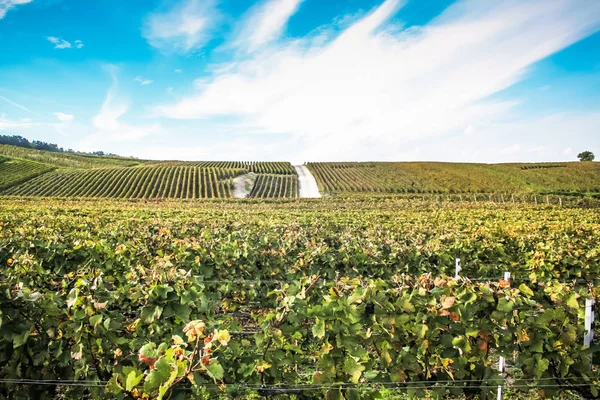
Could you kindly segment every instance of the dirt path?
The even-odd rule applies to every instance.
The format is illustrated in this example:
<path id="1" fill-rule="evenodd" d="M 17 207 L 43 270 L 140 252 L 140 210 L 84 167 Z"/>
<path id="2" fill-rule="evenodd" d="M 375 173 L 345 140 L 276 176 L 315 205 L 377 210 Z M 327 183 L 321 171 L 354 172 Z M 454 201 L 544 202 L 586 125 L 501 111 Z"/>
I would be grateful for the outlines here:
<path id="1" fill-rule="evenodd" d="M 311 173 L 305 165 L 294 166 L 298 174 L 299 180 L 299 198 L 320 198 L 321 196 L 315 179 Z"/>
<path id="2" fill-rule="evenodd" d="M 233 179 L 234 186 L 233 193 L 233 198 L 246 198 L 250 193 L 254 185 L 256 179 L 256 175 L 252 172 L 247 174 L 241 175 Z"/>

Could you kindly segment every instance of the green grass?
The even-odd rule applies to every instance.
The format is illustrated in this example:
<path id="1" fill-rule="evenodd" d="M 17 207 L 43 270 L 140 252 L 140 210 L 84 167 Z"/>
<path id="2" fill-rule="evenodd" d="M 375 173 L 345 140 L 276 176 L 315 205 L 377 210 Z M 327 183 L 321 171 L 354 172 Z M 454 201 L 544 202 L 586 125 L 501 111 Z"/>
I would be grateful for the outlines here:
<path id="1" fill-rule="evenodd" d="M 342 163 L 309 163 L 308 167 L 315 177 L 322 193 L 359 192 L 396 193 L 600 193 L 600 163 L 584 162 L 525 164 L 487 164 L 424 162 L 371 162 L 357 163 L 346 162 Z"/>

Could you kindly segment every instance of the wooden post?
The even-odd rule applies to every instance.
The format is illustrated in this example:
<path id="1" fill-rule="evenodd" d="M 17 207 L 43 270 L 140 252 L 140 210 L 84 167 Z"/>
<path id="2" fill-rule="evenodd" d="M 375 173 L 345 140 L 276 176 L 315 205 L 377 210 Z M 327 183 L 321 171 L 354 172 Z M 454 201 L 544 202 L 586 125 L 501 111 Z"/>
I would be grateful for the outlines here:
<path id="1" fill-rule="evenodd" d="M 502 203 L 504 203 L 504 197 L 502 193 L 501 198 Z"/>
<path id="2" fill-rule="evenodd" d="M 559 205 L 562 206 L 562 198 L 559 197 Z"/>
<path id="3" fill-rule="evenodd" d="M 535 204 L 537 205 L 538 204 L 537 201 L 537 196 L 534 196 Z"/>
<path id="4" fill-rule="evenodd" d="M 512 201 L 513 205 L 515 203 L 514 194 L 511 195 Z"/>
<path id="5" fill-rule="evenodd" d="M 550 205 L 549 201 L 549 197 L 547 195 L 546 199 L 547 205 Z"/>

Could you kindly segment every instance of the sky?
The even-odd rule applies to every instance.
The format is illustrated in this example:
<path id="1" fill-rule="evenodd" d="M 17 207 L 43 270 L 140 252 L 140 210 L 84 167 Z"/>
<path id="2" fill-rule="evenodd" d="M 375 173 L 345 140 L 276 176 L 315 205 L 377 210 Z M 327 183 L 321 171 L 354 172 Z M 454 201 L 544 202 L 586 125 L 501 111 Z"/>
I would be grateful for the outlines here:
<path id="1" fill-rule="evenodd" d="M 148 159 L 282 161 L 392 161 L 524 162 L 577 160 L 576 154 L 587 149 L 600 156 L 600 1 L 596 0 L 161 0 L 0 0 L 0 134 L 15 134 L 80 151 L 102 151 Z"/>

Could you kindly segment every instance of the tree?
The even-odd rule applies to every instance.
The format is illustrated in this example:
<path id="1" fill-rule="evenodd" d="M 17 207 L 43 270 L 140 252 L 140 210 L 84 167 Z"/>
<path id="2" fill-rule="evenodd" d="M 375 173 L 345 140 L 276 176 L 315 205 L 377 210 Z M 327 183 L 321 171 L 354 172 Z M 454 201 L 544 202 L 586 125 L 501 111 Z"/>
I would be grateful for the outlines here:
<path id="1" fill-rule="evenodd" d="M 592 152 L 588 151 L 585 151 L 580 153 L 576 156 L 581 160 L 579 161 L 593 161 L 595 158 L 594 154 Z"/>

